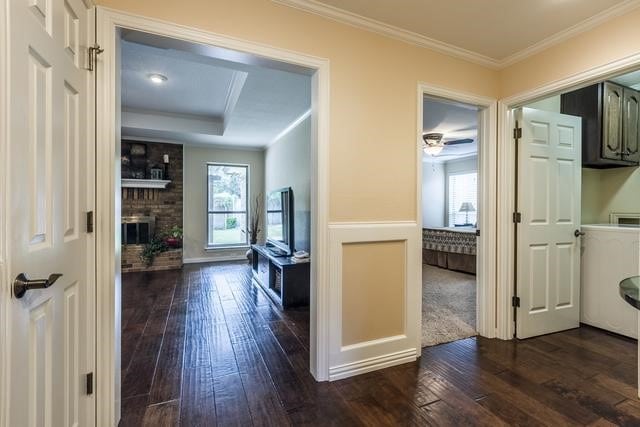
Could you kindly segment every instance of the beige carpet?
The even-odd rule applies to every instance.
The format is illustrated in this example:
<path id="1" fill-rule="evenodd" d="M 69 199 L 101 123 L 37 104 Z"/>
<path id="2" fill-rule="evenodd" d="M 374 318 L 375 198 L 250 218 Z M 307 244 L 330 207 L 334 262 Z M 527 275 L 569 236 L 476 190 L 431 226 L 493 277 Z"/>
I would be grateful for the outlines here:
<path id="1" fill-rule="evenodd" d="M 422 347 L 430 346 L 466 338 L 476 335 L 475 327 L 476 307 L 476 279 L 474 275 L 456 272 L 428 265 L 423 265 L 422 338 Z"/>

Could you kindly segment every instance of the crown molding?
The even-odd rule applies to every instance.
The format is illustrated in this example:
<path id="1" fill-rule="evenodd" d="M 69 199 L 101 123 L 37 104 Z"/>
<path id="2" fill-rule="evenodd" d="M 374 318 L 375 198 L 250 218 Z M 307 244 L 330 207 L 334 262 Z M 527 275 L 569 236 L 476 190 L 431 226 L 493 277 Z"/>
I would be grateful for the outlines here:
<path id="1" fill-rule="evenodd" d="M 394 26 L 344 10 L 321 3 L 315 0 L 272 0 L 273 2 L 318 15 L 332 20 L 376 33 L 421 47 L 427 48 L 450 56 L 466 60 L 489 68 L 496 69 L 500 67 L 500 62 L 490 57 L 467 50 L 417 33 Z"/>
<path id="2" fill-rule="evenodd" d="M 288 125 L 275 137 L 266 145 L 265 149 L 270 147 L 278 142 L 285 136 L 288 134 L 306 119 L 312 115 L 312 109 L 309 109 L 300 116 L 294 120 Z"/>
<path id="3" fill-rule="evenodd" d="M 499 70 L 514 64 L 577 35 L 587 31 L 607 21 L 620 16 L 640 6 L 640 0 L 627 0 L 597 14 L 503 59 L 497 59 L 462 48 L 413 32 L 322 3 L 316 0 L 271 0 L 277 3 L 321 16 L 342 23 L 366 30 L 411 44 L 426 48 L 493 69 Z"/>
<path id="4" fill-rule="evenodd" d="M 640 6 L 640 0 L 626 0 L 589 18 L 574 25 L 551 36 L 499 61 L 499 68 L 504 68 L 521 61 L 540 52 L 580 34 L 588 31 L 607 21 L 623 15 Z"/>

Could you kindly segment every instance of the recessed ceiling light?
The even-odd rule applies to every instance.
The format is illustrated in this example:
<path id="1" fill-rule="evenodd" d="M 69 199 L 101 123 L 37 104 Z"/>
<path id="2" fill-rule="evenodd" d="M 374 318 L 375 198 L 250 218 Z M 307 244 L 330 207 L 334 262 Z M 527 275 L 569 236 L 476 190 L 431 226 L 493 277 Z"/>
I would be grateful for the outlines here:
<path id="1" fill-rule="evenodd" d="M 167 81 L 168 79 L 167 77 L 161 74 L 149 74 L 148 77 L 153 83 L 157 84 L 161 84 Z"/>

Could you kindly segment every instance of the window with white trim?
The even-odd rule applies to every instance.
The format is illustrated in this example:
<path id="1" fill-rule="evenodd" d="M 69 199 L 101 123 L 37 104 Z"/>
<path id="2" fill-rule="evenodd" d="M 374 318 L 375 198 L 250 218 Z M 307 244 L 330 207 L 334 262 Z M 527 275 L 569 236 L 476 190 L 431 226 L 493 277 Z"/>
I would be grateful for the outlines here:
<path id="1" fill-rule="evenodd" d="M 477 181 L 477 171 L 472 173 L 452 174 L 448 176 L 448 194 L 447 219 L 449 227 L 462 226 L 476 226 L 477 222 L 477 190 L 478 186 Z"/>
<path id="2" fill-rule="evenodd" d="M 212 248 L 221 247 L 248 246 L 248 236 L 247 229 L 248 219 L 247 204 L 249 191 L 248 187 L 249 167 L 245 165 L 223 164 L 207 164 L 207 247 Z"/>

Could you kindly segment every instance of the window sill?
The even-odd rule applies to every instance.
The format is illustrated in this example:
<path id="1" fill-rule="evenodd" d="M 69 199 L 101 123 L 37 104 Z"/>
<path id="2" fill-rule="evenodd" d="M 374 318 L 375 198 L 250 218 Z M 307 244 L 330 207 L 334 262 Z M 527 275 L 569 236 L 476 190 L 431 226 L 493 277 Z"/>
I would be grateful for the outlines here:
<path id="1" fill-rule="evenodd" d="M 207 252 L 213 252 L 223 250 L 248 250 L 250 247 L 250 245 L 230 245 L 228 246 L 205 246 L 204 249 Z"/>

